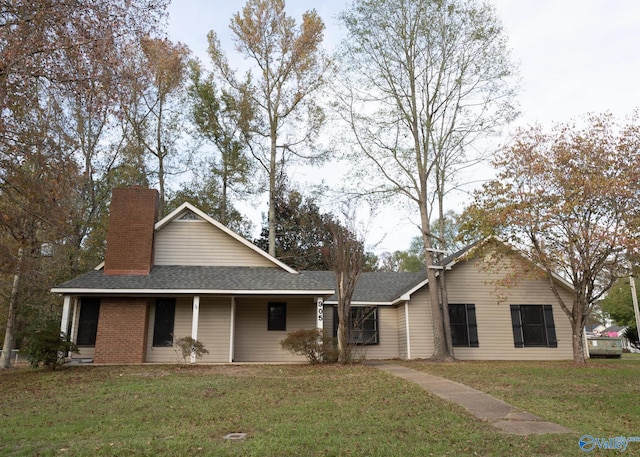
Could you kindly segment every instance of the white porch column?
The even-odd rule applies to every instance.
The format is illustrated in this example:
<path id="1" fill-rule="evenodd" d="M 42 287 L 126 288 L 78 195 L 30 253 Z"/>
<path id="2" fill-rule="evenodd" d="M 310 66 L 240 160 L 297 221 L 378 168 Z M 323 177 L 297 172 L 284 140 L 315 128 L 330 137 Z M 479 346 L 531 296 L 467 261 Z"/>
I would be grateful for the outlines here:
<path id="1" fill-rule="evenodd" d="M 316 327 L 317 329 L 322 331 L 324 323 L 323 325 L 324 320 L 323 313 L 323 298 L 321 297 L 317 297 L 316 300 Z"/>
<path id="2" fill-rule="evenodd" d="M 70 336 L 72 341 L 76 343 L 77 337 L 78 318 L 79 308 L 79 302 L 78 298 L 74 298 L 73 301 L 73 311 L 72 316 Z"/>
<path id="3" fill-rule="evenodd" d="M 409 310 L 408 303 L 409 302 L 405 301 L 405 324 L 406 330 L 407 352 L 407 359 L 411 359 L 410 327 L 409 316 Z"/>
<path id="4" fill-rule="evenodd" d="M 60 329 L 60 332 L 66 335 L 69 331 L 69 323 L 71 303 L 71 296 L 65 294 L 63 305 L 63 310 Z"/>
<path id="5" fill-rule="evenodd" d="M 229 354 L 229 363 L 232 363 L 234 358 L 234 344 L 235 334 L 234 336 L 235 330 L 235 316 L 236 306 L 235 297 L 231 297 L 231 304 L 230 309 L 231 313 L 230 318 L 230 331 Z"/>
<path id="6" fill-rule="evenodd" d="M 197 340 L 198 336 L 199 308 L 200 297 L 198 296 L 194 296 L 193 299 L 192 325 L 191 337 L 195 340 Z M 196 363 L 196 356 L 195 351 L 192 351 L 190 358 L 190 363 Z"/>

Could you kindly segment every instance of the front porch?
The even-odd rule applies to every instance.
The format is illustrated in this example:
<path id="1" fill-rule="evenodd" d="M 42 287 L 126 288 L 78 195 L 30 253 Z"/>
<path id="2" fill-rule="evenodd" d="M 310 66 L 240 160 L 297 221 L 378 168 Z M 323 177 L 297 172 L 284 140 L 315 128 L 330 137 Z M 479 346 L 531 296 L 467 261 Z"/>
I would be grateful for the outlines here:
<path id="1" fill-rule="evenodd" d="M 74 359 L 90 360 L 102 364 L 139 363 L 183 363 L 182 355 L 174 344 L 176 340 L 189 336 L 201 342 L 209 352 L 197 361 L 193 354 L 190 363 L 277 362 L 297 362 L 305 359 L 282 350 L 279 343 L 289 332 L 303 328 L 323 328 L 323 297 L 280 295 L 267 296 L 249 295 L 234 296 L 210 295 L 171 296 L 113 298 L 115 297 L 81 297 L 65 296 L 61 331 L 69 334 L 79 347 L 80 353 L 72 355 Z"/>

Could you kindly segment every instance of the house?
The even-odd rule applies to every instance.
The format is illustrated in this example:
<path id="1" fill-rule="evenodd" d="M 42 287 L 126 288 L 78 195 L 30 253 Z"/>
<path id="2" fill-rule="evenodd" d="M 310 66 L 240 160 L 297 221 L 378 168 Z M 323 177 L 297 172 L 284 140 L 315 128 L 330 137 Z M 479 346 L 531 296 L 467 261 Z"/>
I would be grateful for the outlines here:
<path id="1" fill-rule="evenodd" d="M 331 332 L 335 326 L 335 279 L 332 272 L 296 271 L 266 253 L 188 203 L 182 205 L 163 219 L 157 221 L 157 192 L 147 188 L 114 189 L 107 238 L 105 261 L 94 270 L 56 287 L 51 291 L 64 297 L 61 331 L 70 334 L 81 352 L 74 357 L 108 364 L 131 363 L 174 363 L 179 360 L 173 343 L 178 338 L 190 336 L 202 342 L 209 352 L 200 361 L 207 363 L 300 361 L 304 359 L 281 349 L 279 342 L 290 332 L 302 328 L 322 328 Z M 510 359 L 572 359 L 571 331 L 569 321 L 556 303 L 546 279 L 532 275 L 509 287 L 498 286 L 499 280 L 527 263 L 516 251 L 500 256 L 471 247 L 445 259 L 452 334 L 456 358 L 469 360 Z M 429 358 L 433 351 L 432 322 L 426 273 L 371 272 L 362 274 L 354 294 L 351 313 L 355 328 L 351 335 L 368 359 L 411 358 Z M 560 278 L 556 278 L 566 299 L 570 300 L 571 286 Z"/>

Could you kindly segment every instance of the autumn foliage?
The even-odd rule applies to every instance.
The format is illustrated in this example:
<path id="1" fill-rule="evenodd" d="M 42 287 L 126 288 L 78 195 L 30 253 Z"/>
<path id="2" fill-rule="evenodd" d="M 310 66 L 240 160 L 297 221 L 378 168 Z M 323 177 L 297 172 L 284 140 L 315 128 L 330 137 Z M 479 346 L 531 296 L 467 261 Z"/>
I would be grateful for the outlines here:
<path id="1" fill-rule="evenodd" d="M 467 233 L 497 234 L 527 250 L 532 260 L 543 267 L 558 303 L 570 320 L 573 331 L 574 361 L 584 363 L 582 331 L 591 306 L 606 293 L 619 276 L 626 273 L 631 266 L 627 259 L 638 250 L 640 237 L 640 207 L 637 199 L 640 194 L 640 130 L 637 114 L 624 125 L 618 124 L 610 114 L 588 116 L 582 123 L 560 124 L 547 131 L 538 126 L 520 130 L 511 145 L 503 149 L 494 162 L 500 174 L 475 193 L 475 201 L 465 214 Z M 563 301 L 552 278 L 553 271 L 574 285 L 573 303 Z"/>

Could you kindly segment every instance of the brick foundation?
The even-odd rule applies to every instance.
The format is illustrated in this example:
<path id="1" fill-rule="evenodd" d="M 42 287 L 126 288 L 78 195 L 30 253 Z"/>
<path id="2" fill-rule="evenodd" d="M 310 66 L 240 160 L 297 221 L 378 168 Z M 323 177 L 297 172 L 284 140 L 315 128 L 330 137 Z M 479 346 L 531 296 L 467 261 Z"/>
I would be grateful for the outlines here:
<path id="1" fill-rule="evenodd" d="M 94 363 L 110 364 L 144 363 L 146 355 L 147 327 L 149 312 L 149 298 L 103 298 L 100 307 L 100 312 L 95 347 Z"/>

